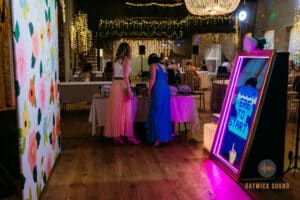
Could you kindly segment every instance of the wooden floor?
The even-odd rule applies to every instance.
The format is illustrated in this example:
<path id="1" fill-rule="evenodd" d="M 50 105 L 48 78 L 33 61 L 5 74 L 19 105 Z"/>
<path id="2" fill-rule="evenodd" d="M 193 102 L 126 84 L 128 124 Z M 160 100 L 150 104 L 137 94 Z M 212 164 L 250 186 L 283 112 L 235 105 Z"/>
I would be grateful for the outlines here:
<path id="1" fill-rule="evenodd" d="M 300 199 L 300 173 L 288 172 L 285 176 L 285 180 L 291 185 L 289 189 L 272 190 L 266 189 L 248 191 L 235 182 L 214 163 L 209 159 L 209 155 L 203 148 L 202 143 L 193 142 L 181 136 L 176 136 L 171 143 L 157 148 L 145 143 L 138 145 L 131 145 L 127 144 L 121 145 L 115 144 L 110 140 L 102 138 L 98 130 L 97 136 L 91 137 L 91 127 L 88 121 L 89 105 L 77 105 L 75 110 L 72 106 L 62 113 L 62 120 L 61 124 L 62 132 L 62 152 L 59 157 L 40 199 L 45 200 L 75 199 L 82 200 L 92 200 L 96 199 L 107 200 L 132 199 L 145 200 L 149 199 L 162 200 L 211 200 L 224 199 L 237 200 L 258 199 L 269 200 L 284 199 L 289 200 Z M 287 122 L 286 151 L 294 148 L 295 122 Z M 199 116 L 202 127 L 204 123 L 211 121 L 211 114 L 207 112 L 200 112 Z M 288 162 L 286 157 L 286 166 Z"/>
<path id="2" fill-rule="evenodd" d="M 102 138 L 98 131 L 98 136 L 91 137 L 91 129 L 90 125 L 87 121 L 89 110 L 89 106 L 84 106 L 79 110 L 74 110 L 70 109 L 66 112 L 62 113 L 62 130 L 63 134 L 62 143 L 62 153 L 53 171 L 53 173 L 40 199 L 99 199 L 103 200 L 110 199 L 178 199 L 189 200 L 202 199 L 206 200 L 213 199 L 235 199 L 239 200 L 252 199 L 300 199 L 300 183 L 299 172 L 294 177 L 292 172 L 285 174 L 285 179 L 290 185 L 290 189 L 273 190 L 267 189 L 247 191 L 229 177 L 216 165 L 209 159 L 209 155 L 202 147 L 202 143 L 191 142 L 180 136 L 175 137 L 172 143 L 157 148 L 145 143 L 138 145 L 115 145 L 112 141 Z M 295 146 L 293 144 L 294 139 L 295 127 L 294 123 L 288 123 L 287 128 L 287 151 Z M 198 114 L 202 125 L 211 120 L 210 113 L 204 112 Z"/>

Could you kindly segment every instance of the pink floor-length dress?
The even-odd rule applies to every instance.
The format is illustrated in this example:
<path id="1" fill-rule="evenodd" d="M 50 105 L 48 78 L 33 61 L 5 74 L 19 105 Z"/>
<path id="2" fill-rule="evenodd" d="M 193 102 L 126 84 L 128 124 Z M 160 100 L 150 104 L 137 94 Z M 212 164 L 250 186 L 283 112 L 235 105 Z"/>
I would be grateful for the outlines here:
<path id="1" fill-rule="evenodd" d="M 110 91 L 108 103 L 108 110 L 106 122 L 104 135 L 107 137 L 116 137 L 125 136 L 130 138 L 134 137 L 133 124 L 132 109 L 132 105 L 131 100 L 128 95 L 128 90 L 124 80 L 113 80 Z M 125 73 L 124 71 L 124 76 L 129 76 L 130 72 L 130 66 L 124 67 Z M 118 61 L 114 65 L 122 65 Z"/>

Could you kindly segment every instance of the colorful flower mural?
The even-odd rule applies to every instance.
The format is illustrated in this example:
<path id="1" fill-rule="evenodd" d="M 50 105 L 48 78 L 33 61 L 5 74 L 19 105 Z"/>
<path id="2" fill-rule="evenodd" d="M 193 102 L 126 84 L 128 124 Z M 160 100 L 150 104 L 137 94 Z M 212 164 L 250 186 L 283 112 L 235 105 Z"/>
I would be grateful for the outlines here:
<path id="1" fill-rule="evenodd" d="M 35 137 L 36 135 L 35 131 L 32 131 L 29 137 L 28 154 L 28 161 L 30 168 L 31 172 L 33 172 L 35 167 L 36 167 L 37 153 L 37 142 Z"/>
<path id="2" fill-rule="evenodd" d="M 30 84 L 28 93 L 29 101 L 32 107 L 36 106 L 36 101 L 35 86 L 35 77 L 32 77 L 34 78 L 30 80 Z"/>
<path id="3" fill-rule="evenodd" d="M 20 145 L 21 173 L 23 178 L 22 193 L 22 198 L 31 200 L 38 199 L 45 185 L 57 158 L 61 150 L 60 139 L 61 134 L 60 125 L 60 115 L 58 85 L 58 47 L 57 0 L 43 0 L 37 1 L 21 0 L 11 1 L 13 20 L 14 47 L 15 51 L 14 54 L 16 74 L 18 118 L 18 123 L 20 135 L 19 141 Z"/>

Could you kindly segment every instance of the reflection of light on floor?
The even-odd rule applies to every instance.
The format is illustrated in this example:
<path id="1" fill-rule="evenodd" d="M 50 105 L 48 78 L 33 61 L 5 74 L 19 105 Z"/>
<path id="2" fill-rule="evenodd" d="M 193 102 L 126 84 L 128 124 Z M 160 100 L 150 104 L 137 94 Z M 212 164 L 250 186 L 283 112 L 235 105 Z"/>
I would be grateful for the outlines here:
<path id="1" fill-rule="evenodd" d="M 211 160 L 207 159 L 208 160 L 204 160 L 201 164 L 201 169 L 199 170 L 202 170 L 204 174 L 206 174 L 208 182 L 206 184 L 211 186 L 207 187 L 212 189 L 212 199 L 228 199 L 235 200 L 233 199 L 239 200 L 244 199 L 242 200 L 252 199 L 250 195 L 236 182 L 230 177 L 215 163 Z"/>

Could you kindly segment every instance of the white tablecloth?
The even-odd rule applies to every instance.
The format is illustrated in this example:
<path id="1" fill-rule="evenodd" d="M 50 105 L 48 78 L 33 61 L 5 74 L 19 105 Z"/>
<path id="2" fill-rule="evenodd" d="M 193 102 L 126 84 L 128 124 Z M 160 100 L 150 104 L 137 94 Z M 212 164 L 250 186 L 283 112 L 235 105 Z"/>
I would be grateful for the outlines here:
<path id="1" fill-rule="evenodd" d="M 100 92 L 99 87 L 106 84 L 110 85 L 112 81 L 92 81 L 90 82 L 61 82 L 59 83 L 60 101 L 62 104 L 68 103 L 85 102 L 91 102 L 94 94 Z"/>
<path id="2" fill-rule="evenodd" d="M 201 80 L 200 88 L 201 90 L 206 89 L 207 89 L 211 88 L 211 84 L 210 83 L 208 71 L 197 71 L 197 73 Z"/>
<path id="3" fill-rule="evenodd" d="M 203 140 L 200 129 L 199 117 L 198 116 L 196 100 L 194 96 L 171 96 L 171 100 L 170 104 L 171 108 L 171 122 L 191 122 L 192 126 L 191 131 L 191 137 L 197 141 L 201 141 Z M 107 109 L 108 98 L 98 95 L 94 95 L 91 106 L 89 117 L 88 119 L 92 126 L 92 135 L 95 135 L 97 126 L 103 126 L 105 125 Z M 133 115 L 134 121 L 139 122 L 145 122 L 147 118 L 147 114 L 150 106 L 150 99 L 146 97 L 136 97 L 132 99 L 132 105 Z"/>

